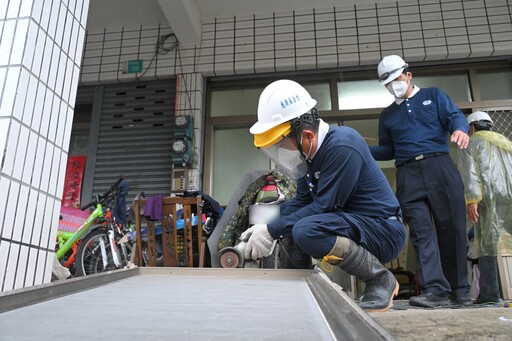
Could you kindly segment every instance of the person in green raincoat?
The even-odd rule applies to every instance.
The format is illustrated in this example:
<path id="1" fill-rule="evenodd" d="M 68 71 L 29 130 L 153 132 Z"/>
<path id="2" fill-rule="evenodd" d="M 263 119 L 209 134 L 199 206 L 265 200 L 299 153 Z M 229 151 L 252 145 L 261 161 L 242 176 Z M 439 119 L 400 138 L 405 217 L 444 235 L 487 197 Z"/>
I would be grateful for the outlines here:
<path id="1" fill-rule="evenodd" d="M 460 153 L 459 168 L 465 187 L 465 195 L 469 220 L 475 223 L 475 248 L 478 258 L 480 274 L 480 293 L 474 303 L 478 304 L 499 302 L 500 298 L 497 257 L 500 243 L 512 234 L 512 142 L 500 133 L 490 131 L 494 123 L 491 118 L 486 112 L 478 111 L 468 116 L 467 120 L 470 126 L 470 142 L 468 148 Z"/>

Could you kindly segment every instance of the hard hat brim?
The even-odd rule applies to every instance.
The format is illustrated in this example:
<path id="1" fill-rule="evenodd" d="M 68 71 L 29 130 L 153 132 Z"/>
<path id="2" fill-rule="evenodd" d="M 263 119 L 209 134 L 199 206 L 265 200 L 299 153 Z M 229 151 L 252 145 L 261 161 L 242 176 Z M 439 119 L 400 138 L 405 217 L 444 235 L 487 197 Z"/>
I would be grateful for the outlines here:
<path id="1" fill-rule="evenodd" d="M 278 142 L 286 136 L 290 134 L 291 130 L 291 125 L 288 121 L 277 126 L 262 133 L 258 134 L 254 134 L 254 145 L 259 148 L 266 148 Z"/>

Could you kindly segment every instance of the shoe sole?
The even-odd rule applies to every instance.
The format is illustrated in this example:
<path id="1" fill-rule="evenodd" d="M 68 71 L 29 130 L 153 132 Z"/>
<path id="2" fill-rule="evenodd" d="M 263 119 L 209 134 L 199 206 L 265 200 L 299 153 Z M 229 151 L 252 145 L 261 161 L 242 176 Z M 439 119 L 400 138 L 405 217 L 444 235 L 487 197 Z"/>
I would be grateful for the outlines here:
<path id="1" fill-rule="evenodd" d="M 385 312 L 389 310 L 389 309 L 393 307 L 393 298 L 397 296 L 399 291 L 399 284 L 396 280 L 395 283 L 395 288 L 394 290 L 387 306 L 379 309 L 368 309 L 364 311 L 369 312 Z"/>

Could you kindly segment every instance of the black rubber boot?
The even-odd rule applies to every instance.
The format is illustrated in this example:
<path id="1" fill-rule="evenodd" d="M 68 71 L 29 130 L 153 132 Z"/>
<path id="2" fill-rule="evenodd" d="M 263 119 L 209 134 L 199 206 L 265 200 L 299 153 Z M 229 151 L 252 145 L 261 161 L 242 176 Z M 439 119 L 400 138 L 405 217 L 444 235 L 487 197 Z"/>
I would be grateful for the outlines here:
<path id="1" fill-rule="evenodd" d="M 360 307 L 365 310 L 370 311 L 385 311 L 393 306 L 392 300 L 398 293 L 399 285 L 393 274 L 383 266 L 375 256 L 351 240 L 343 237 L 337 237 L 336 243 L 328 256 L 324 257 L 324 261 L 338 266 L 350 275 L 354 275 L 365 283 L 365 289 L 360 299 Z"/>
<path id="2" fill-rule="evenodd" d="M 478 259 L 479 263 L 480 277 L 479 283 L 480 291 L 479 295 L 475 301 L 476 304 L 495 303 L 500 302 L 500 295 L 499 284 L 497 256 L 483 256 Z"/>

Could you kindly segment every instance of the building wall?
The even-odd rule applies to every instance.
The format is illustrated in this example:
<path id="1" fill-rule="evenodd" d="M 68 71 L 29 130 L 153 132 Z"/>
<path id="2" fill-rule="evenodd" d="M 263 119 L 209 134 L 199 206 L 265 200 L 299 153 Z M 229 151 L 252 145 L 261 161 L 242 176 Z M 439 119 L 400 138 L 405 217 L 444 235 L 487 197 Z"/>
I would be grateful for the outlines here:
<path id="1" fill-rule="evenodd" d="M 64 179 L 79 71 L 89 0 L 66 1 L 20 0 L 16 1 L 0 1 L 0 161 L 0 271 L 0 291 L 4 291 L 44 283 L 50 280 Z"/>
<path id="2" fill-rule="evenodd" d="M 506 0 L 433 0 L 342 6 L 311 11 L 295 11 L 225 18 L 204 19 L 201 46 L 175 45 L 170 27 L 159 25 L 84 33 L 89 0 L 22 0 L 0 2 L 0 151 L 2 158 L 0 173 L 0 282 L 2 291 L 48 282 L 50 278 L 53 253 L 77 84 L 87 85 L 169 78 L 179 74 L 177 113 L 194 113 L 204 117 L 204 77 L 263 73 L 284 71 L 323 70 L 337 68 L 375 67 L 383 55 L 394 53 L 402 55 L 410 64 L 427 62 L 438 63 L 468 61 L 510 56 L 512 51 L 512 5 Z M 124 62 L 134 59 L 144 59 L 144 71 L 138 74 L 123 73 Z M 197 136 L 202 136 L 202 119 L 195 119 Z M 203 152 L 202 143 L 196 146 L 198 156 Z"/>

